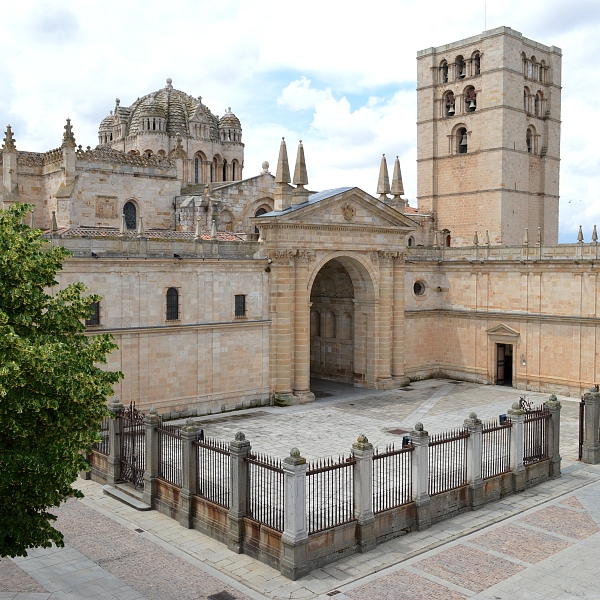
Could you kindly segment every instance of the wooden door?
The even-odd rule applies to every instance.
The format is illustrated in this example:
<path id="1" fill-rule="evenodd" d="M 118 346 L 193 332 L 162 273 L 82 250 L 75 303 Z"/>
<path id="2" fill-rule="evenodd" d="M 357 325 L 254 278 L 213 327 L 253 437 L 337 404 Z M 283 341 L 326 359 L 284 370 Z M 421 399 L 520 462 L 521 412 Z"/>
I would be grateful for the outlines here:
<path id="1" fill-rule="evenodd" d="M 505 344 L 497 344 L 497 385 L 503 385 L 505 376 Z"/>

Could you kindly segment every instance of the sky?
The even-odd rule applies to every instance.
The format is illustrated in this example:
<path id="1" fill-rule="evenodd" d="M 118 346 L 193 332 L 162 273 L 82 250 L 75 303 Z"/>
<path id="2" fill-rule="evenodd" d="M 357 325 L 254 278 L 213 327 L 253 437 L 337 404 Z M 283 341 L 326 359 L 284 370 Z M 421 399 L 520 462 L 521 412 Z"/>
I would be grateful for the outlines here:
<path id="1" fill-rule="evenodd" d="M 268 160 L 274 173 L 281 136 L 286 138 L 290 160 L 293 164 L 298 140 L 303 140 L 311 190 L 355 185 L 374 195 L 382 152 L 389 158 L 390 175 L 395 155 L 400 157 L 406 197 L 416 206 L 416 51 L 452 42 L 501 26 L 508 26 L 543 44 L 558 46 L 563 50 L 560 242 L 575 242 L 579 225 L 583 225 L 584 239 L 589 242 L 594 222 L 600 226 L 600 206 L 596 190 L 600 188 L 600 154 L 598 150 L 600 79 L 594 57 L 600 56 L 600 0 L 579 0 L 575 5 L 563 0 L 472 0 L 458 4 L 443 0 L 373 0 L 369 2 L 326 0 L 284 2 L 280 0 L 160 1 L 70 0 L 3 2 L 0 14 L 0 127 L 11 123 L 19 150 L 44 151 L 60 146 L 65 118 L 71 117 L 78 144 L 96 146 L 98 123 L 113 110 L 117 96 L 126 107 L 139 97 L 164 87 L 167 76 L 176 88 L 202 99 L 214 114 L 222 115 L 228 106 L 241 119 L 245 149 L 244 177 L 260 173 L 262 161 Z"/>

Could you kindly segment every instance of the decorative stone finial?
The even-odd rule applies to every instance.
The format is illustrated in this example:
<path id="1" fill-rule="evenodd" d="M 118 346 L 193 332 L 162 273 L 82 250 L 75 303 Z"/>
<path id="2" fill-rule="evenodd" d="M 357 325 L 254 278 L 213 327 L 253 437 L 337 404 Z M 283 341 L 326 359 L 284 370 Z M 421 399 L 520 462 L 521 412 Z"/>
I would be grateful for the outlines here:
<path id="1" fill-rule="evenodd" d="M 63 138 L 62 147 L 76 147 L 75 138 L 72 129 L 70 117 L 66 119 L 66 124 L 64 127 L 65 133 L 64 131 Z"/>
<path id="2" fill-rule="evenodd" d="M 302 140 L 300 140 L 298 147 L 294 173 L 293 184 L 298 186 L 299 189 L 303 189 L 304 185 L 308 185 L 308 179 Z"/>
<path id="3" fill-rule="evenodd" d="M 166 88 L 171 89 L 172 89 L 172 80 L 170 77 L 166 79 Z"/>
<path id="4" fill-rule="evenodd" d="M 390 188 L 388 172 L 387 163 L 385 156 L 385 154 L 383 154 L 381 159 L 377 190 L 380 200 L 385 200 L 390 192 Z"/>
<path id="5" fill-rule="evenodd" d="M 238 441 L 244 441 L 246 438 L 244 433 L 240 431 L 235 434 L 235 440 Z"/>
<path id="6" fill-rule="evenodd" d="M 362 434 L 358 436 L 357 441 L 352 446 L 353 450 L 365 451 L 366 450 L 372 450 L 373 446 L 365 435 Z"/>
<path id="7" fill-rule="evenodd" d="M 561 404 L 556 395 L 554 393 L 552 394 L 551 394 L 548 400 L 545 404 L 545 406 L 549 406 L 549 408 L 559 409 L 561 408 Z"/>
<path id="8" fill-rule="evenodd" d="M 541 227 L 538 227 L 537 232 L 537 237 L 536 242 L 539 246 L 540 245 L 542 244 L 542 240 Z"/>
<path id="9" fill-rule="evenodd" d="M 120 104 L 120 99 L 118 98 L 116 98 L 115 101 L 116 106 L 118 107 Z"/>
<path id="10" fill-rule="evenodd" d="M 511 407 L 514 410 L 520 410 L 521 408 L 521 406 L 519 402 L 514 402 Z"/>
<path id="11" fill-rule="evenodd" d="M 268 174 L 269 172 L 269 163 L 268 161 L 264 161 L 262 164 L 262 173 L 260 174 Z"/>
<path id="12" fill-rule="evenodd" d="M 122 213 L 121 223 L 120 230 L 120 236 L 124 236 L 125 235 L 127 231 L 127 227 L 125 215 L 126 214 Z"/>
<path id="13" fill-rule="evenodd" d="M 477 414 L 474 412 L 470 412 L 469 415 L 469 419 L 477 419 Z"/>
<path id="14" fill-rule="evenodd" d="M 527 246 L 529 242 L 528 239 L 528 228 L 525 228 L 525 233 L 523 243 L 523 245 Z"/>
<path id="15" fill-rule="evenodd" d="M 295 466 L 302 465 L 306 463 L 306 459 L 302 457 L 298 448 L 295 447 L 290 450 L 290 455 L 284 461 L 284 463 L 290 464 Z"/>
<path id="16" fill-rule="evenodd" d="M 12 129 L 10 125 L 7 125 L 7 129 L 6 129 L 3 147 L 3 151 L 6 153 L 14 152 L 16 151 L 15 138 L 14 140 Z"/>
<path id="17" fill-rule="evenodd" d="M 368 438 L 364 435 L 362 434 L 358 436 L 357 441 L 357 442 L 362 444 L 367 443 L 368 443 Z"/>
<path id="18" fill-rule="evenodd" d="M 597 243 L 598 239 L 597 229 L 595 224 L 593 227 L 592 240 L 592 242 Z"/>
<path id="19" fill-rule="evenodd" d="M 112 400 L 111 401 L 112 404 L 116 404 L 119 405 L 121 404 L 120 399 L 118 396 L 114 396 Z"/>
<path id="20" fill-rule="evenodd" d="M 53 209 L 52 213 L 51 226 L 51 230 L 54 234 L 55 233 L 58 231 L 58 227 L 56 217 L 56 213 Z"/>
<path id="21" fill-rule="evenodd" d="M 485 244 L 489 246 L 490 244 L 489 231 L 486 229 L 484 241 Z"/>
<path id="22" fill-rule="evenodd" d="M 195 423 L 193 419 L 192 418 L 188 418 L 186 421 L 186 426 L 187 428 L 191 427 L 195 427 Z"/>
<path id="23" fill-rule="evenodd" d="M 213 219 L 212 221 L 211 228 L 211 234 L 210 236 L 211 240 L 216 240 L 218 239 L 218 235 L 216 223 L 216 220 Z"/>
<path id="24" fill-rule="evenodd" d="M 474 246 L 478 246 L 479 244 L 479 240 L 477 231 L 475 231 L 473 242 Z"/>
<path id="25" fill-rule="evenodd" d="M 151 407 L 149 411 L 149 414 L 154 415 L 158 415 L 157 409 L 155 407 Z"/>
<path id="26" fill-rule="evenodd" d="M 298 448 L 295 447 L 290 450 L 290 457 L 295 458 L 301 457 L 300 456 L 300 452 Z"/>
<path id="27" fill-rule="evenodd" d="M 137 234 L 138 237 L 142 237 L 144 234 L 144 230 L 143 217 L 141 214 L 138 219 L 138 223 Z"/>
<path id="28" fill-rule="evenodd" d="M 584 242 L 584 238 L 582 230 L 582 226 L 580 224 L 577 239 L 579 243 L 583 243 Z"/>
<path id="29" fill-rule="evenodd" d="M 287 150 L 285 142 L 285 138 L 282 137 L 279 154 L 276 174 L 275 183 L 282 184 L 287 184 L 291 182 L 288 159 Z"/>
<path id="30" fill-rule="evenodd" d="M 201 221 L 200 217 L 196 217 L 196 226 L 194 240 L 197 241 L 201 240 Z"/>
<path id="31" fill-rule="evenodd" d="M 392 181 L 391 190 L 391 194 L 396 198 L 400 198 L 404 193 L 403 183 L 402 178 L 399 158 L 400 157 L 396 156 L 394 167 L 393 177 Z"/>
<path id="32" fill-rule="evenodd" d="M 415 431 L 423 431 L 424 429 L 424 427 L 422 423 L 421 422 L 417 422 L 414 427 Z"/>

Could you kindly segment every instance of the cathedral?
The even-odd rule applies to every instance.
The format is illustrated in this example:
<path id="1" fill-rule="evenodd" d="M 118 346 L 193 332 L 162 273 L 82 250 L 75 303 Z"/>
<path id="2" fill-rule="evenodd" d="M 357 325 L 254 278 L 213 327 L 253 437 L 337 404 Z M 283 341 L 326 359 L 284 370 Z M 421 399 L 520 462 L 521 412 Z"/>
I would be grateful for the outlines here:
<path id="1" fill-rule="evenodd" d="M 119 100 L 99 126 L 96 148 L 78 146 L 68 118 L 60 147 L 44 153 L 20 151 L 11 128 L 7 128 L 1 154 L 3 207 L 19 201 L 35 205 L 30 224 L 43 230 L 49 244 L 66 246 L 72 253 L 59 276 L 60 286 L 79 280 L 102 298 L 86 324 L 89 333 L 111 332 L 120 349 L 109 357 L 109 367 L 126 375 L 114 390 L 124 403 L 134 401 L 143 410 L 154 406 L 166 417 L 206 414 L 265 404 L 285 405 L 312 402 L 311 376 L 389 390 L 419 379 L 438 376 L 537 391 L 577 394 L 599 380 L 598 249 L 596 233 L 590 243 L 558 244 L 558 221 L 561 97 L 561 49 L 540 44 L 505 26 L 456 42 L 417 52 L 418 198 L 414 207 L 405 200 L 399 159 L 395 161 L 390 181 L 386 157 L 382 158 L 375 196 L 354 186 L 311 191 L 302 142 L 292 165 L 283 139 L 274 175 L 266 161 L 257 175 L 245 175 L 242 125 L 229 107 L 220 118 L 201 99 L 175 89 L 172 82 L 124 107 Z"/>

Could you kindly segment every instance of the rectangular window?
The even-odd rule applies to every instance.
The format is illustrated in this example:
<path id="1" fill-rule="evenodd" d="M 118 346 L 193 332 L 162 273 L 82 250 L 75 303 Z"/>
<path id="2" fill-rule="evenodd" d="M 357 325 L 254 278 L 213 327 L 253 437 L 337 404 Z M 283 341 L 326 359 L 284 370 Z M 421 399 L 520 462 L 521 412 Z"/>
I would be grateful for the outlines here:
<path id="1" fill-rule="evenodd" d="M 89 318 L 85 320 L 85 326 L 100 326 L 100 301 L 91 303 L 91 308 L 93 312 Z"/>
<path id="2" fill-rule="evenodd" d="M 179 291 L 175 288 L 169 288 L 166 295 L 166 321 L 174 321 L 179 319 Z"/>
<path id="3" fill-rule="evenodd" d="M 235 295 L 235 318 L 242 318 L 246 316 L 246 295 Z"/>

